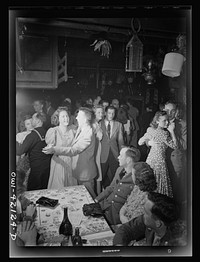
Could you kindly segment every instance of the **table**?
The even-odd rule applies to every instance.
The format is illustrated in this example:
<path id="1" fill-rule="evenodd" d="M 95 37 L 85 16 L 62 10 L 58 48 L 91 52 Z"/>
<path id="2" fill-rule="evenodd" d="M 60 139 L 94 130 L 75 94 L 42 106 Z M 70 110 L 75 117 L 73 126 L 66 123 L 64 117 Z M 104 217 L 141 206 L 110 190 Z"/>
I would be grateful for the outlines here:
<path id="1" fill-rule="evenodd" d="M 89 216 L 84 216 L 82 210 L 82 206 L 85 204 L 94 203 L 93 199 L 83 184 L 79 186 L 72 186 L 54 190 L 51 189 L 28 191 L 25 192 L 25 197 L 34 202 L 34 203 L 42 196 L 48 197 L 54 199 L 58 199 L 59 204 L 54 209 L 37 205 L 37 215 L 35 219 L 35 223 L 39 233 L 43 235 L 44 241 L 42 245 L 49 246 L 59 246 L 62 240 L 63 236 L 59 234 L 59 227 L 62 221 L 64 212 L 63 208 L 68 206 L 69 214 L 69 218 L 72 223 L 73 227 L 78 226 L 80 231 L 80 234 L 82 238 L 87 240 L 87 243 L 83 246 L 111 246 L 114 234 L 108 224 L 104 217 L 100 217 L 96 218 Z"/>

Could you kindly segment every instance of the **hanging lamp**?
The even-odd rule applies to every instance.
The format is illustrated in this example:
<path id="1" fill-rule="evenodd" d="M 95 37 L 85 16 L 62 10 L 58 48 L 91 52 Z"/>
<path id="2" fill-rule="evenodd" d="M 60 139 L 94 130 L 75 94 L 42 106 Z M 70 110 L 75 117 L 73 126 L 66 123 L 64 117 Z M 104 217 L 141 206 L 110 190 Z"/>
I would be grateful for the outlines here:
<path id="1" fill-rule="evenodd" d="M 162 73 L 167 76 L 171 77 L 173 77 L 171 78 L 180 76 L 183 64 L 184 63 L 186 59 L 184 55 L 186 54 L 185 49 L 186 51 L 185 44 L 185 39 L 183 35 L 179 35 L 176 39 L 176 42 L 178 49 L 170 52 L 166 54 L 164 60 L 162 69 Z"/>

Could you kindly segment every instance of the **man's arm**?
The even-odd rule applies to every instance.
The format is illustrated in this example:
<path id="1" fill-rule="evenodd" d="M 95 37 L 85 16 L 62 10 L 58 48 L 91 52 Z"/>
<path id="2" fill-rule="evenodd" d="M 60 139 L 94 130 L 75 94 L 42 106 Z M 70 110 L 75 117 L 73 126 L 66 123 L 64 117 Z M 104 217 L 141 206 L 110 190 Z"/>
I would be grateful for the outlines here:
<path id="1" fill-rule="evenodd" d="M 16 155 L 20 156 L 21 155 L 28 152 L 31 147 L 34 143 L 34 138 L 35 138 L 33 134 L 31 133 L 27 135 L 22 144 L 21 144 L 17 142 L 16 143 Z"/>
<path id="2" fill-rule="evenodd" d="M 116 245 L 127 246 L 131 242 L 129 241 L 135 240 L 137 241 L 144 238 L 145 237 L 145 233 L 146 227 L 143 221 L 143 215 L 140 216 L 135 218 L 130 221 L 129 222 L 122 225 L 118 228 L 113 239 L 113 245 L 116 246 Z"/>
<path id="3" fill-rule="evenodd" d="M 92 134 L 92 129 L 88 132 L 78 140 L 72 146 L 68 147 L 60 147 L 56 146 L 52 148 L 54 148 L 54 153 L 60 155 L 74 156 L 77 155 L 83 151 L 91 144 L 92 140 L 93 132 Z"/>

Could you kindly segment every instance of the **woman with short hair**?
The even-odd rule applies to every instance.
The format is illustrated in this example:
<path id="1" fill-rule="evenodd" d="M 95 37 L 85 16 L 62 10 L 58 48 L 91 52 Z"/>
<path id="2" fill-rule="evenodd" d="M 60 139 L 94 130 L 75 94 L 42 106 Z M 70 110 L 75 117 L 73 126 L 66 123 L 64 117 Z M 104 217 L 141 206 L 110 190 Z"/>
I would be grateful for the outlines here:
<path id="1" fill-rule="evenodd" d="M 45 139 L 47 145 L 62 146 L 70 146 L 73 140 L 76 131 L 75 126 L 69 125 L 69 115 L 67 107 L 59 107 L 54 113 L 51 118 L 51 123 L 56 127 L 49 128 L 46 134 Z M 50 174 L 48 185 L 48 189 L 57 189 L 68 186 L 72 186 L 77 184 L 76 179 L 72 177 L 72 162 L 71 157 L 67 156 L 54 154 L 51 159 Z"/>

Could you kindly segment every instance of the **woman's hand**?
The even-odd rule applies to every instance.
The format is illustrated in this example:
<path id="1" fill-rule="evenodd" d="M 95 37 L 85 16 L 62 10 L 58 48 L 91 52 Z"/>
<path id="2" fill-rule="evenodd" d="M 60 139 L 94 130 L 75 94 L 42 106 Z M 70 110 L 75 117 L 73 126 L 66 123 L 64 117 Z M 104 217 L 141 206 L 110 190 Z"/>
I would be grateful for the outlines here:
<path id="1" fill-rule="evenodd" d="M 36 210 L 36 208 L 34 204 L 29 204 L 31 205 L 28 205 L 25 211 L 25 216 L 28 216 L 33 217 L 34 214 Z"/>
<path id="2" fill-rule="evenodd" d="M 169 124 L 168 128 L 167 128 L 170 133 L 172 133 L 174 131 L 175 127 L 175 123 L 173 122 Z"/>
<path id="3" fill-rule="evenodd" d="M 119 214 L 120 216 L 120 220 L 122 224 L 129 222 L 128 221 L 128 219 L 125 215 L 125 211 L 126 211 L 125 207 L 121 206 L 123 207 L 121 208 Z"/>

